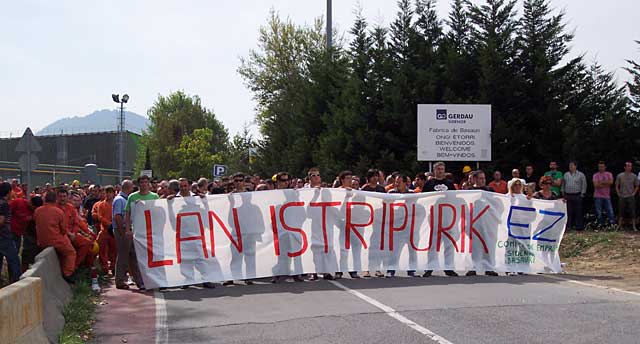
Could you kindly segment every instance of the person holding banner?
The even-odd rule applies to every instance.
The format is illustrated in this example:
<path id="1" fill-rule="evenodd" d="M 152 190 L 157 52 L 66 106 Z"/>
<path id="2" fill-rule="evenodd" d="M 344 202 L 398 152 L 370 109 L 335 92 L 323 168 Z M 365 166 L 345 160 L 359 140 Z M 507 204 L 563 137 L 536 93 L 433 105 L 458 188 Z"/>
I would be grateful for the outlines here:
<path id="1" fill-rule="evenodd" d="M 319 168 L 315 167 L 309 169 L 308 174 L 309 184 L 304 187 L 306 188 L 321 188 L 322 184 L 322 181 Z M 324 273 L 322 277 L 326 280 L 334 280 L 333 276 L 329 273 Z M 319 279 L 317 273 L 311 273 L 309 279 L 314 281 Z"/>
<path id="2" fill-rule="evenodd" d="M 436 192 L 455 191 L 456 189 L 455 184 L 446 178 L 445 164 L 442 162 L 437 162 L 433 165 L 434 171 L 434 177 L 426 182 L 423 192 Z M 459 276 L 455 271 L 451 270 L 445 270 L 445 275 L 451 277 L 455 277 Z M 423 277 L 430 277 L 434 270 L 425 270 Z"/>
<path id="3" fill-rule="evenodd" d="M 557 200 L 558 198 L 551 190 L 552 185 L 553 181 L 552 177 L 548 176 L 541 177 L 539 183 L 539 187 L 542 189 L 533 195 L 533 198 L 537 199 L 548 200 Z"/>
<path id="4" fill-rule="evenodd" d="M 363 191 L 383 193 L 386 193 L 385 189 L 379 182 L 380 180 L 384 180 L 384 176 L 382 172 L 375 169 L 369 169 L 366 176 L 367 182 L 360 190 Z M 369 270 L 363 272 L 363 277 L 367 278 L 372 277 Z M 383 277 L 385 276 L 380 270 L 376 270 L 375 275 L 377 277 Z M 370 257 L 370 266 L 372 261 Z M 382 263 L 378 262 L 378 265 Z"/>
<path id="5" fill-rule="evenodd" d="M 290 175 L 286 172 L 279 172 L 274 176 L 276 181 L 276 189 L 280 190 L 285 189 L 290 189 L 290 180 L 291 182 Z M 271 282 L 272 283 L 277 283 L 281 280 L 286 278 L 287 276 L 273 276 Z M 292 277 L 294 281 L 299 282 L 304 282 L 303 276 L 299 275 L 288 276 L 291 277 Z"/>
<path id="6" fill-rule="evenodd" d="M 255 249 L 256 243 L 259 238 L 259 234 L 256 238 L 254 234 L 244 233 L 242 236 L 246 247 L 245 250 L 248 251 L 241 254 L 236 251 L 232 251 L 232 257 L 231 261 L 232 271 L 234 266 L 238 267 L 234 270 L 242 270 L 241 265 L 244 260 L 247 272 L 255 273 Z M 232 176 L 233 180 L 233 189 L 232 193 L 240 193 L 247 192 L 247 189 L 245 185 L 245 175 L 241 172 L 237 172 Z M 223 286 L 227 286 L 236 284 L 233 280 L 228 280 L 222 283 Z M 248 279 L 244 281 L 246 285 L 253 285 L 254 283 L 252 280 Z M 243 202 L 243 206 L 249 206 L 244 204 L 247 199 L 244 199 Z"/>
<path id="7" fill-rule="evenodd" d="M 338 178 L 340 185 L 337 187 L 341 189 L 352 190 L 352 177 L 353 173 L 350 171 L 343 171 L 339 174 Z M 359 279 L 360 277 L 356 271 L 349 271 L 350 278 Z M 335 272 L 335 279 L 339 279 L 343 277 L 343 272 Z M 353 255 L 355 261 L 358 257 L 359 253 L 355 253 L 356 246 L 353 247 L 355 248 L 351 251 Z M 348 257 L 340 256 L 341 261 L 346 261 Z"/>
<path id="8" fill-rule="evenodd" d="M 407 186 L 408 181 L 408 177 L 404 175 L 400 174 L 396 176 L 395 187 L 388 192 L 390 194 L 400 194 L 413 193 Z M 416 255 L 414 250 L 409 250 L 410 260 L 415 261 L 417 260 Z M 386 276 L 388 278 L 393 278 L 395 275 L 395 270 L 388 269 Z M 415 274 L 415 270 L 407 270 L 407 275 L 410 277 L 420 277 Z M 394 256 L 393 258 L 397 263 L 397 257 Z M 399 254 L 400 250 L 399 248 L 396 252 Z"/>
<path id="9" fill-rule="evenodd" d="M 124 209 L 125 213 L 125 222 L 124 220 L 126 234 L 127 238 L 130 239 L 129 246 L 130 244 L 130 256 L 132 259 L 129 264 L 129 272 L 133 274 L 134 281 L 140 290 L 145 290 L 144 284 L 141 278 L 135 252 L 133 245 L 132 216 L 135 211 L 134 205 L 139 201 L 160 199 L 159 197 L 155 192 L 151 192 L 150 178 L 146 175 L 143 175 L 138 178 L 139 191 L 130 194 L 128 198 Z"/>
<path id="10" fill-rule="evenodd" d="M 471 190 L 480 190 L 490 192 L 496 192 L 492 187 L 486 186 L 486 177 L 485 172 L 481 170 L 477 170 L 472 173 L 474 184 Z M 490 271 L 485 271 L 485 275 L 490 276 L 498 276 L 497 272 L 488 270 Z M 475 270 L 471 270 L 466 273 L 466 276 L 476 276 L 477 274 Z"/>

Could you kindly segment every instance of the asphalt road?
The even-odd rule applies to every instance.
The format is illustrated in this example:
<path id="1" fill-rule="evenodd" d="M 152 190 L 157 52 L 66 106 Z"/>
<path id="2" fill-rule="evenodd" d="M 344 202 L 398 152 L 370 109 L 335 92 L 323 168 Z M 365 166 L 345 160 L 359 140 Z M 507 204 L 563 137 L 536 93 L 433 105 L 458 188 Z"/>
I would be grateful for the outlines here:
<path id="1" fill-rule="evenodd" d="M 250 286 L 241 285 L 211 289 L 192 288 L 185 290 L 175 289 L 155 294 L 157 343 L 382 343 L 640 343 L 640 294 L 597 288 L 539 275 L 490 277 L 486 276 L 449 278 L 441 276 L 427 278 L 397 277 L 393 279 L 378 278 L 357 280 L 346 278 L 333 283 L 328 281 L 304 282 L 283 282 L 274 285 L 265 280 Z"/>

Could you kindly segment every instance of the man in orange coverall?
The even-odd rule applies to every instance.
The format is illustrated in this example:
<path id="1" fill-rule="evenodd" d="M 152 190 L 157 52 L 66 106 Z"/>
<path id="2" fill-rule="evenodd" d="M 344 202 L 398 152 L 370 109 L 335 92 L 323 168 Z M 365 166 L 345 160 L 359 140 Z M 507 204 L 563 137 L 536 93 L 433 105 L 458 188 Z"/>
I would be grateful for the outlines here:
<path id="1" fill-rule="evenodd" d="M 90 267 L 93 266 L 95 255 L 91 252 L 95 239 L 95 235 L 89 231 L 87 223 L 79 214 L 78 209 L 81 203 L 80 195 L 74 192 L 70 195 L 66 189 L 60 188 L 57 192 L 57 203 L 59 208 L 64 212 L 67 225 L 67 232 L 74 234 L 74 238 L 72 239 L 72 243 L 76 250 L 76 260 L 75 265 L 76 269 L 83 263 Z"/>
<path id="2" fill-rule="evenodd" d="M 92 215 L 95 227 L 99 230 L 97 241 L 100 247 L 99 256 L 100 262 L 102 267 L 102 271 L 106 274 L 110 273 L 115 273 L 115 265 L 117 254 L 116 243 L 112 227 L 112 203 L 115 196 L 115 189 L 112 185 L 105 187 L 105 195 L 104 199 L 98 202 L 93 206 Z"/>
<path id="3" fill-rule="evenodd" d="M 48 192 L 45 198 L 45 202 L 44 206 L 37 208 L 34 213 L 34 217 L 36 225 L 37 239 L 38 246 L 42 248 L 53 247 L 56 251 L 59 257 L 64 279 L 72 283 L 71 275 L 75 272 L 76 252 L 70 240 L 76 235 L 67 232 L 67 226 L 65 214 L 56 204 L 57 195 L 56 192 Z"/>

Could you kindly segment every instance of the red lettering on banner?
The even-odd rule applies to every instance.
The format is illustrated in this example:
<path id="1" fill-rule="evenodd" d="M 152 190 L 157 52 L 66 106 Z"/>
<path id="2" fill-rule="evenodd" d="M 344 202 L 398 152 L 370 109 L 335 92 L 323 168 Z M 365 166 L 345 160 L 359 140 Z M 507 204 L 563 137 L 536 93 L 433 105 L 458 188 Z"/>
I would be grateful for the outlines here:
<path id="1" fill-rule="evenodd" d="M 437 246 L 436 250 L 440 253 L 441 239 L 443 234 L 451 241 L 457 253 L 458 251 L 456 240 L 447 232 L 453 228 L 456 222 L 456 208 L 450 204 L 446 203 L 444 204 L 438 204 L 438 221 L 437 242 Z M 450 208 L 453 213 L 451 224 L 443 228 L 443 220 L 442 222 L 443 208 Z"/>
<path id="2" fill-rule="evenodd" d="M 181 213 L 177 214 L 176 223 L 176 249 L 177 263 L 180 264 L 181 262 L 181 242 L 186 241 L 200 240 L 202 243 L 203 252 L 205 258 L 208 258 L 204 231 L 204 227 L 201 216 L 199 212 L 188 212 L 186 213 Z M 183 238 L 181 237 L 182 217 L 196 216 L 198 220 L 200 232 L 200 236 L 185 237 Z"/>
<path id="3" fill-rule="evenodd" d="M 295 252 L 287 252 L 288 257 L 296 257 L 301 255 L 307 250 L 308 246 L 308 241 L 306 233 L 300 228 L 290 227 L 286 222 L 284 216 L 285 211 L 290 207 L 304 207 L 305 203 L 303 202 L 291 202 L 283 205 L 280 209 L 279 216 L 281 224 L 285 230 L 292 232 L 300 233 L 302 240 L 302 245 L 301 249 Z"/>
<path id="4" fill-rule="evenodd" d="M 411 226 L 410 229 L 410 243 L 412 248 L 416 251 L 428 251 L 430 248 L 431 244 L 430 244 L 431 240 L 430 240 L 429 241 L 429 245 L 425 248 L 418 248 L 415 242 L 414 243 L 415 222 L 416 204 L 412 204 Z M 433 211 L 433 206 L 431 206 L 431 211 Z M 431 233 L 432 235 L 433 229 L 433 228 L 431 228 Z M 433 215 L 430 220 L 433 221 Z M 430 235 L 430 239 L 431 239 L 431 235 Z"/>
<path id="5" fill-rule="evenodd" d="M 394 242 L 394 232 L 398 231 L 402 231 L 406 228 L 408 213 L 408 209 L 405 203 L 391 203 L 389 207 L 390 208 L 389 213 L 390 213 L 389 218 L 390 216 L 389 225 L 389 250 L 393 252 Z M 405 212 L 404 221 L 400 227 L 394 227 L 395 215 L 395 207 L 402 207 Z"/>
<path id="6" fill-rule="evenodd" d="M 480 213 L 474 218 L 473 213 L 473 202 L 470 205 L 470 215 L 469 238 L 469 252 L 472 252 L 472 242 L 474 234 L 476 235 L 481 242 L 483 246 L 485 253 L 489 253 L 488 248 L 484 239 L 477 230 L 473 227 L 474 223 L 480 219 L 490 208 L 490 205 L 486 205 Z"/>
<path id="7" fill-rule="evenodd" d="M 225 234 L 239 253 L 242 253 L 243 249 L 241 230 L 238 218 L 237 209 L 233 207 L 232 211 L 234 220 L 235 232 L 237 240 L 234 239 L 231 233 L 224 223 L 216 213 L 212 211 L 208 211 L 209 228 L 211 239 L 212 252 L 212 256 L 215 256 L 214 224 L 213 222 L 214 218 Z"/>
<path id="8" fill-rule="evenodd" d="M 146 234 L 147 240 L 146 244 L 147 254 L 148 267 L 151 268 L 163 266 L 168 265 L 173 265 L 173 260 L 169 259 L 170 260 L 166 260 L 154 261 L 153 258 L 154 255 L 153 250 L 153 239 L 151 217 L 150 210 L 146 210 L 144 211 L 146 226 Z"/>
<path id="9" fill-rule="evenodd" d="M 383 209 L 382 220 L 380 230 L 381 234 L 380 235 L 380 250 L 384 250 L 385 236 L 385 230 L 386 210 L 386 203 L 383 202 L 382 205 L 383 205 Z"/>
<path id="10" fill-rule="evenodd" d="M 272 227 L 273 239 L 275 254 L 277 256 L 281 255 L 280 254 L 279 236 L 278 233 L 276 215 L 275 210 L 275 206 L 272 205 L 268 208 L 270 208 L 270 213 L 271 223 Z"/>
<path id="11" fill-rule="evenodd" d="M 374 211 L 372 205 L 368 203 L 364 202 L 347 202 L 346 216 L 345 233 L 345 248 L 350 250 L 351 246 L 351 232 L 353 231 L 363 245 L 366 250 L 368 247 L 361 233 L 357 229 L 357 227 L 364 227 L 368 226 L 372 224 L 374 219 Z M 351 206 L 367 206 L 370 211 L 370 218 L 366 224 L 357 224 L 351 222 Z"/>
<path id="12" fill-rule="evenodd" d="M 322 211 L 322 229 L 324 244 L 324 250 L 325 254 L 328 253 L 328 242 L 326 224 L 326 211 L 327 207 L 335 206 L 339 206 L 343 203 L 341 202 L 314 202 L 310 203 L 311 208 L 312 207 L 321 207 Z"/>
<path id="13" fill-rule="evenodd" d="M 466 209 L 465 204 L 461 205 L 461 253 L 465 252 L 466 232 Z"/>

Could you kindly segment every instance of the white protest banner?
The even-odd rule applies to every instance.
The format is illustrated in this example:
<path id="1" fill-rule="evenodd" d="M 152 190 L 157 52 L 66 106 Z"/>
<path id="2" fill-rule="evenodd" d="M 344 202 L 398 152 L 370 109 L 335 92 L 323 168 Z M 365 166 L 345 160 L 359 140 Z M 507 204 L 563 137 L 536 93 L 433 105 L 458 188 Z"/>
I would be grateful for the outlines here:
<path id="1" fill-rule="evenodd" d="M 142 201 L 133 206 L 132 213 L 136 254 L 145 284 L 149 288 L 195 284 L 199 283 L 309 273 L 333 273 L 337 271 L 432 270 L 538 272 L 561 272 L 558 251 L 566 223 L 566 205 L 560 201 L 541 201 L 481 191 L 454 191 L 414 194 L 384 194 L 338 189 L 317 189 L 280 190 L 164 200 Z"/>
<path id="2" fill-rule="evenodd" d="M 419 161 L 491 161 L 491 105 L 449 104 L 419 104 L 417 115 L 417 143 L 418 149 L 417 156 Z"/>

